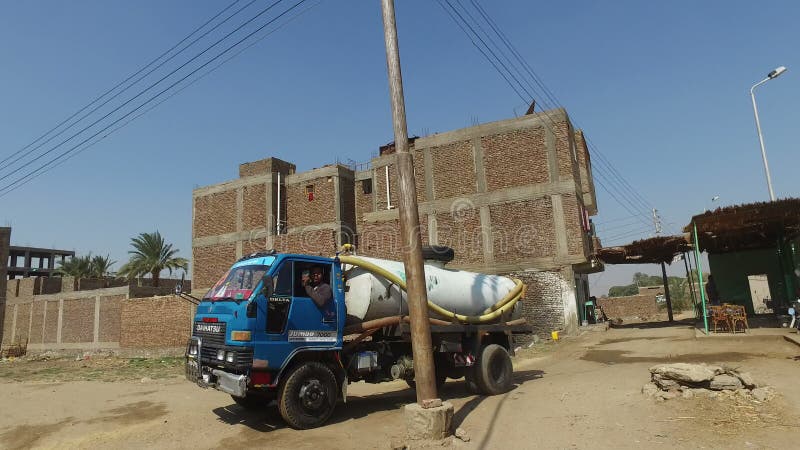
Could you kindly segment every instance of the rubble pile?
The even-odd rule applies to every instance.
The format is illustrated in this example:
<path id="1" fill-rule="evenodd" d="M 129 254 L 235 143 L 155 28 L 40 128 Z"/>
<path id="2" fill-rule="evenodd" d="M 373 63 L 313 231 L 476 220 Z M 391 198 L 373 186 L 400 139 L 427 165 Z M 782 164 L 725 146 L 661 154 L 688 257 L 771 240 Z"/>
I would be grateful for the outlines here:
<path id="1" fill-rule="evenodd" d="M 660 400 L 667 400 L 677 398 L 692 398 L 698 396 L 721 399 L 725 397 L 738 396 L 761 402 L 769 401 L 775 395 L 771 388 L 759 385 L 750 374 L 722 366 L 700 364 L 674 363 L 654 366 L 650 368 L 651 381 L 643 386 L 642 393 Z"/>

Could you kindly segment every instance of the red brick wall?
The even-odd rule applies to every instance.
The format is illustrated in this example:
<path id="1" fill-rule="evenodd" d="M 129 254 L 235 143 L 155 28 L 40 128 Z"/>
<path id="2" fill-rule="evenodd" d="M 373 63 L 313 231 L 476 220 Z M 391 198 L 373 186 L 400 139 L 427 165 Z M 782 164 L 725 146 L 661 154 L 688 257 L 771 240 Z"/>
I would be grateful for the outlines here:
<path id="1" fill-rule="evenodd" d="M 43 343 L 57 343 L 57 333 L 59 309 L 59 301 L 46 301 L 46 313 Z"/>
<path id="2" fill-rule="evenodd" d="M 319 230 L 308 230 L 304 232 L 275 236 L 275 250 L 282 253 L 297 253 L 322 256 L 333 256 L 337 250 L 336 239 L 336 231 L 329 229 L 323 229 Z"/>
<path id="3" fill-rule="evenodd" d="M 259 228 L 263 228 L 267 225 L 266 208 L 266 186 L 262 184 L 243 186 L 243 208 L 242 217 L 243 231 Z"/>
<path id="4" fill-rule="evenodd" d="M 31 303 L 17 304 L 17 316 L 15 337 L 14 341 L 25 343 L 29 338 L 29 324 L 31 308 Z"/>
<path id="5" fill-rule="evenodd" d="M 351 242 L 357 228 L 356 219 L 355 203 L 356 187 L 360 188 L 352 178 L 346 177 L 340 177 L 341 214 L 340 218 L 345 232 L 345 234 L 349 237 L 345 239 Z"/>
<path id="6" fill-rule="evenodd" d="M 120 302 L 120 335 L 119 342 L 121 348 L 148 348 L 181 347 L 185 346 L 191 333 L 191 322 L 193 315 L 193 309 L 191 304 L 175 296 L 165 296 L 124 300 Z"/>
<path id="7" fill-rule="evenodd" d="M 430 149 L 433 168 L 433 176 L 434 194 L 436 199 L 456 197 L 475 193 L 477 189 L 474 161 L 471 141 L 462 141 Z"/>
<path id="8" fill-rule="evenodd" d="M 551 331 L 565 329 L 563 295 L 563 291 L 571 282 L 567 279 L 571 278 L 571 273 L 563 273 L 559 271 L 545 271 L 539 272 L 523 271 L 508 274 L 509 277 L 520 279 L 527 287 L 525 295 L 521 301 L 522 314 L 533 329 L 534 333 L 544 338 L 549 337 Z M 526 343 L 530 341 L 531 337 L 522 337 L 517 342 Z"/>
<path id="9" fill-rule="evenodd" d="M 544 132 L 542 128 L 528 128 L 480 138 L 483 151 L 483 157 L 488 191 L 540 183 L 545 183 L 549 182 L 547 152 L 545 147 Z"/>
<path id="10" fill-rule="evenodd" d="M 455 257 L 451 264 L 455 265 L 467 265 L 472 266 L 485 264 L 484 252 L 484 238 L 482 234 L 479 209 L 461 209 L 450 213 L 440 213 L 436 215 L 438 244 L 451 247 L 455 253 Z"/>
<path id="11" fill-rule="evenodd" d="M 223 275 L 224 275 L 236 259 L 236 248 L 235 244 L 222 244 L 205 247 L 197 247 L 193 248 L 193 283 L 198 289 L 209 288 Z"/>
<path id="12" fill-rule="evenodd" d="M 100 303 L 99 342 L 118 342 L 120 339 L 120 305 L 125 299 L 125 295 L 112 296 L 102 297 Z"/>
<path id="13" fill-rule="evenodd" d="M 568 251 L 570 255 L 586 255 L 588 252 L 588 239 L 587 234 L 583 231 L 581 201 L 573 194 L 562 194 L 562 202 L 567 235 Z"/>
<path id="14" fill-rule="evenodd" d="M 295 165 L 275 158 L 267 158 L 257 161 L 244 163 L 239 165 L 239 176 L 242 177 L 267 174 L 274 172 L 279 172 L 285 175 L 295 173 Z"/>
<path id="15" fill-rule="evenodd" d="M 496 263 L 511 263 L 526 259 L 551 256 L 556 255 L 556 248 L 553 217 L 552 212 L 552 202 L 550 197 L 544 197 L 540 199 L 491 205 L 489 208 L 491 217 L 494 258 Z"/>
<path id="16" fill-rule="evenodd" d="M 71 299 L 63 301 L 62 343 L 70 343 L 93 342 L 94 332 L 93 334 L 95 303 L 95 298 L 92 297 L 83 299 Z"/>
<path id="17" fill-rule="evenodd" d="M 355 219 L 356 232 L 363 222 L 364 214 L 371 212 L 373 212 L 373 197 L 377 195 L 375 182 L 372 186 L 373 189 L 371 194 L 364 194 L 363 185 L 364 182 L 373 182 L 369 179 L 367 180 L 359 180 L 355 182 L 354 196 L 355 200 Z"/>
<path id="18" fill-rule="evenodd" d="M 30 339 L 29 343 L 34 344 L 41 344 L 43 341 L 43 322 L 44 318 L 45 302 L 39 301 L 33 303 L 33 313 L 31 325 Z"/>
<path id="19" fill-rule="evenodd" d="M 236 189 L 232 189 L 227 191 L 203 196 L 195 197 L 194 211 L 195 211 L 193 236 L 194 238 L 218 235 L 235 232 L 236 230 Z"/>
<path id="20" fill-rule="evenodd" d="M 334 177 L 322 177 L 287 185 L 287 227 L 289 228 L 331 222 L 336 221 L 336 204 L 334 196 Z M 306 187 L 310 185 L 314 185 L 314 193 L 313 200 L 309 202 Z"/>
<path id="21" fill-rule="evenodd" d="M 423 202 L 427 200 L 426 196 L 424 162 L 424 156 L 422 151 L 415 151 L 412 153 L 417 199 L 418 202 Z M 377 210 L 387 210 L 386 191 L 386 178 L 385 165 L 377 168 L 375 174 L 376 182 L 373 191 L 377 197 Z M 399 200 L 398 174 L 394 162 L 389 165 L 390 197 L 393 208 L 397 207 Z"/>

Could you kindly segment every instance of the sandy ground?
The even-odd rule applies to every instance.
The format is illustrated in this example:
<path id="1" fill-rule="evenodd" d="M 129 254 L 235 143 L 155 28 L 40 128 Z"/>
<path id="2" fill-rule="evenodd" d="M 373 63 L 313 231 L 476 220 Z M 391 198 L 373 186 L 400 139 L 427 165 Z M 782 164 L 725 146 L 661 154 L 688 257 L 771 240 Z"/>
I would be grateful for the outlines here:
<path id="1" fill-rule="evenodd" d="M 455 405 L 455 425 L 467 431 L 470 442 L 450 440 L 423 446 L 452 446 L 462 448 L 797 448 L 797 428 L 800 424 L 800 384 L 797 380 L 800 348 L 778 336 L 757 336 L 697 339 L 691 326 L 658 327 L 628 324 L 625 328 L 597 332 L 524 351 L 515 359 L 516 387 L 505 395 L 490 397 L 466 395 L 463 381 L 449 381 L 440 394 Z M 225 448 L 254 447 L 283 448 L 394 448 L 405 443 L 402 405 L 415 401 L 414 393 L 401 382 L 375 385 L 351 384 L 347 404 L 340 404 L 329 424 L 316 430 L 296 431 L 285 427 L 274 405 L 252 414 L 237 407 L 227 395 L 199 388 L 175 376 L 133 381 L 10 381 L 14 377 L 0 377 L 0 448 Z M 752 373 L 759 381 L 773 386 L 780 396 L 766 403 L 721 401 L 710 399 L 677 399 L 660 403 L 639 393 L 642 385 L 649 380 L 649 366 L 668 361 L 725 363 Z M 91 364 L 81 363 L 81 368 L 92 371 Z"/>

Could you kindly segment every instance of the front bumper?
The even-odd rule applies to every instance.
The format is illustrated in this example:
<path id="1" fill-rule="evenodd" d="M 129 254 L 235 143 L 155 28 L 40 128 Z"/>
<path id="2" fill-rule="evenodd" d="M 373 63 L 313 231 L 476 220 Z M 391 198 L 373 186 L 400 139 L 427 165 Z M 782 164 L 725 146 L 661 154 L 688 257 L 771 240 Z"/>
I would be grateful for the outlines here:
<path id="1" fill-rule="evenodd" d="M 188 381 L 194 382 L 201 387 L 206 388 L 213 388 L 237 397 L 245 397 L 249 380 L 247 375 L 230 373 L 220 369 L 202 365 L 202 360 L 199 355 L 202 355 L 202 339 L 194 336 L 190 339 L 185 356 L 185 375 Z M 197 352 L 191 353 L 190 351 L 194 344 Z"/>

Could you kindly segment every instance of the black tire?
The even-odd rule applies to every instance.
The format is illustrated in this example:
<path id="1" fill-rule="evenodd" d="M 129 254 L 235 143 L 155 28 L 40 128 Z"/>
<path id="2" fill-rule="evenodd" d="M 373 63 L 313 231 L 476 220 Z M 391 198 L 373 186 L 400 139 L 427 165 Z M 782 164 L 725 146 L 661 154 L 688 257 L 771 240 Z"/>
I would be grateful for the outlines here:
<path id="1" fill-rule="evenodd" d="M 454 251 L 452 248 L 445 246 L 423 246 L 421 250 L 423 260 L 431 260 L 445 262 L 445 263 L 450 262 L 454 259 Z"/>
<path id="2" fill-rule="evenodd" d="M 329 419 L 335 408 L 338 394 L 336 378 L 330 368 L 321 362 L 310 361 L 295 367 L 287 374 L 280 386 L 278 404 L 280 414 L 290 427 L 297 429 L 308 429 L 321 426 Z"/>
<path id="3" fill-rule="evenodd" d="M 490 344 L 483 348 L 473 370 L 473 375 L 475 383 L 480 391 L 487 395 L 495 395 L 507 392 L 512 386 L 513 369 L 511 360 L 506 349 L 499 345 L 495 344 Z"/>
<path id="4" fill-rule="evenodd" d="M 435 377 L 435 383 L 437 391 L 441 390 L 446 382 L 448 376 L 448 372 L 443 366 L 443 361 L 438 357 L 434 357 Z M 416 390 L 416 384 L 414 379 L 410 380 L 405 380 L 409 387 Z"/>

